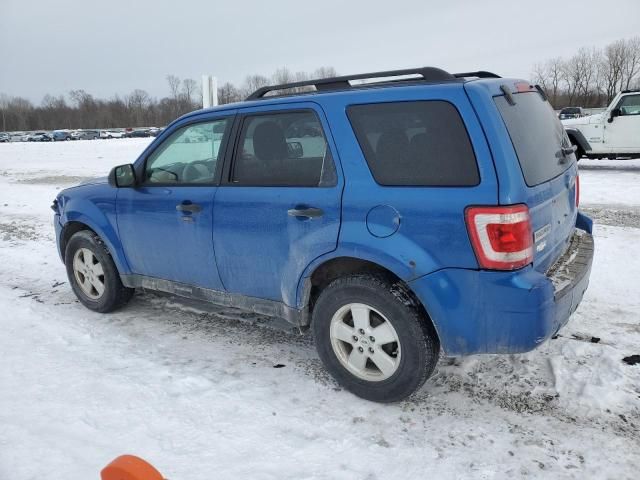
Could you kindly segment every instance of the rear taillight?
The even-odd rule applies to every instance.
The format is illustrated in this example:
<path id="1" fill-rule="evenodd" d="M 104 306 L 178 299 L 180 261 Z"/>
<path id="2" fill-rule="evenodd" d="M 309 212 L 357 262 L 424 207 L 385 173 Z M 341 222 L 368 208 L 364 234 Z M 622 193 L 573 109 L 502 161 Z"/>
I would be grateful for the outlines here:
<path id="1" fill-rule="evenodd" d="M 524 205 L 514 205 L 512 206 L 492 206 L 470 207 L 466 209 L 465 216 L 467 227 L 475 253 L 481 268 L 499 270 L 514 270 L 529 264 L 533 261 L 533 238 L 528 207 Z"/>
<path id="2" fill-rule="evenodd" d="M 579 206 L 580 192 L 580 188 L 579 175 L 576 175 L 575 186 L 575 205 L 577 209 Z"/>

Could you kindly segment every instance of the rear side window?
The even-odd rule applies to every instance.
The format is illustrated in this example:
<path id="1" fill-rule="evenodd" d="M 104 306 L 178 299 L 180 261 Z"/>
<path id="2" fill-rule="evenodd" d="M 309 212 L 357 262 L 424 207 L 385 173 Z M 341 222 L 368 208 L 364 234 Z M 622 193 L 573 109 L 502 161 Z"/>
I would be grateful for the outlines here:
<path id="1" fill-rule="evenodd" d="M 336 184 L 336 175 L 332 157 L 319 119 L 313 110 L 263 114 L 245 117 L 240 135 L 238 148 L 235 155 L 231 179 L 233 184 L 251 186 L 305 186 L 309 187 L 332 186 Z"/>
<path id="2" fill-rule="evenodd" d="M 558 176 L 569 168 L 576 158 L 571 154 L 571 161 L 563 157 L 562 146 L 570 147 L 570 143 L 562 125 L 548 102 L 537 92 L 526 92 L 511 95 L 516 105 L 511 105 L 503 95 L 494 98 L 496 104 L 506 126 L 517 155 L 527 186 L 535 186 L 548 181 Z"/>
<path id="3" fill-rule="evenodd" d="M 473 186 L 479 184 L 479 175 L 475 156 L 467 131 L 457 110 L 453 105 L 445 101 L 434 100 L 430 101 L 398 102 L 348 106 L 347 113 L 358 141 L 371 171 L 377 183 L 387 186 Z"/>

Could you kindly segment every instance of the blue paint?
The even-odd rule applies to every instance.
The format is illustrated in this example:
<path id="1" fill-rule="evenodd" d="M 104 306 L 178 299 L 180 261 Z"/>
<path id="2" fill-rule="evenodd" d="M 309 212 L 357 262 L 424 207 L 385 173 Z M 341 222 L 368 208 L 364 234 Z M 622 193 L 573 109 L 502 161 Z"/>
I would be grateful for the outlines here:
<path id="1" fill-rule="evenodd" d="M 385 238 L 394 234 L 400 228 L 400 215 L 396 209 L 388 205 L 379 205 L 372 208 L 367 214 L 366 219 L 367 228 L 374 237 Z"/>
<path id="2" fill-rule="evenodd" d="M 176 130 L 191 123 L 232 116 L 237 122 L 245 114 L 296 109 L 312 109 L 320 119 L 336 169 L 336 185 L 324 187 L 258 187 L 236 186 L 220 181 L 204 186 L 154 186 L 113 189 L 104 180 L 63 190 L 58 197 L 59 213 L 54 220 L 58 244 L 69 222 L 82 222 L 102 237 L 121 274 L 145 275 L 231 293 L 277 301 L 302 310 L 308 301 L 305 282 L 322 263 L 345 256 L 374 262 L 406 282 L 431 316 L 447 354 L 511 353 L 531 350 L 555 333 L 565 323 L 581 299 L 589 277 L 589 271 L 562 300 L 555 301 L 553 285 L 544 272 L 558 259 L 575 227 L 591 232 L 592 222 L 575 207 L 575 165 L 559 177 L 533 188 L 526 185 L 511 140 L 493 100 L 501 84 L 513 84 L 516 80 L 486 79 L 468 82 L 365 89 L 269 99 L 198 111 L 179 118 L 151 143 L 133 165 L 140 176 L 146 158 Z M 449 101 L 460 112 L 477 160 L 481 183 L 472 187 L 386 187 L 375 183 L 345 112 L 348 105 L 429 99 Z M 545 247 L 536 252 L 533 264 L 514 272 L 480 271 L 464 222 L 464 209 L 471 205 L 494 205 L 524 203 L 530 207 L 533 231 L 552 225 Z M 311 207 L 323 209 L 322 217 L 304 219 L 286 214 L 290 208 Z M 176 210 L 176 205 L 191 202 L 202 206 L 202 210 L 192 216 Z"/>

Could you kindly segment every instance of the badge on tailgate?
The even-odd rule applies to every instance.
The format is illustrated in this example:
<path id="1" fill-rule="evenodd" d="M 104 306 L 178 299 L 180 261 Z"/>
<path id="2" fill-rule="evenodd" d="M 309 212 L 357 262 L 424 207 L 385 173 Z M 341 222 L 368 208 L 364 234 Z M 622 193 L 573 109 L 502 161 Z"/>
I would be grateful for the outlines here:
<path id="1" fill-rule="evenodd" d="M 548 236 L 551 230 L 551 224 L 547 224 L 542 227 L 534 232 L 534 242 L 536 245 L 536 251 L 541 252 L 546 246 L 546 241 L 542 241 Z"/>

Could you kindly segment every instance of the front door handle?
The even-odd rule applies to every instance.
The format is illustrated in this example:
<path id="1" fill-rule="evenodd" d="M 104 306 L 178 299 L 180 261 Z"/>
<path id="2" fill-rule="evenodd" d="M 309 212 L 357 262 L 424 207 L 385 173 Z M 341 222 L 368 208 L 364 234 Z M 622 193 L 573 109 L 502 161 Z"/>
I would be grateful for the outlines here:
<path id="1" fill-rule="evenodd" d="M 200 205 L 196 204 L 190 204 L 192 203 L 187 204 L 183 203 L 184 204 L 179 204 L 176 206 L 176 210 L 182 212 L 196 213 L 201 211 L 202 209 Z"/>
<path id="2" fill-rule="evenodd" d="M 320 217 L 324 214 L 323 210 L 318 208 L 312 207 L 297 207 L 299 208 L 288 209 L 288 216 L 307 218 L 315 218 Z"/>

